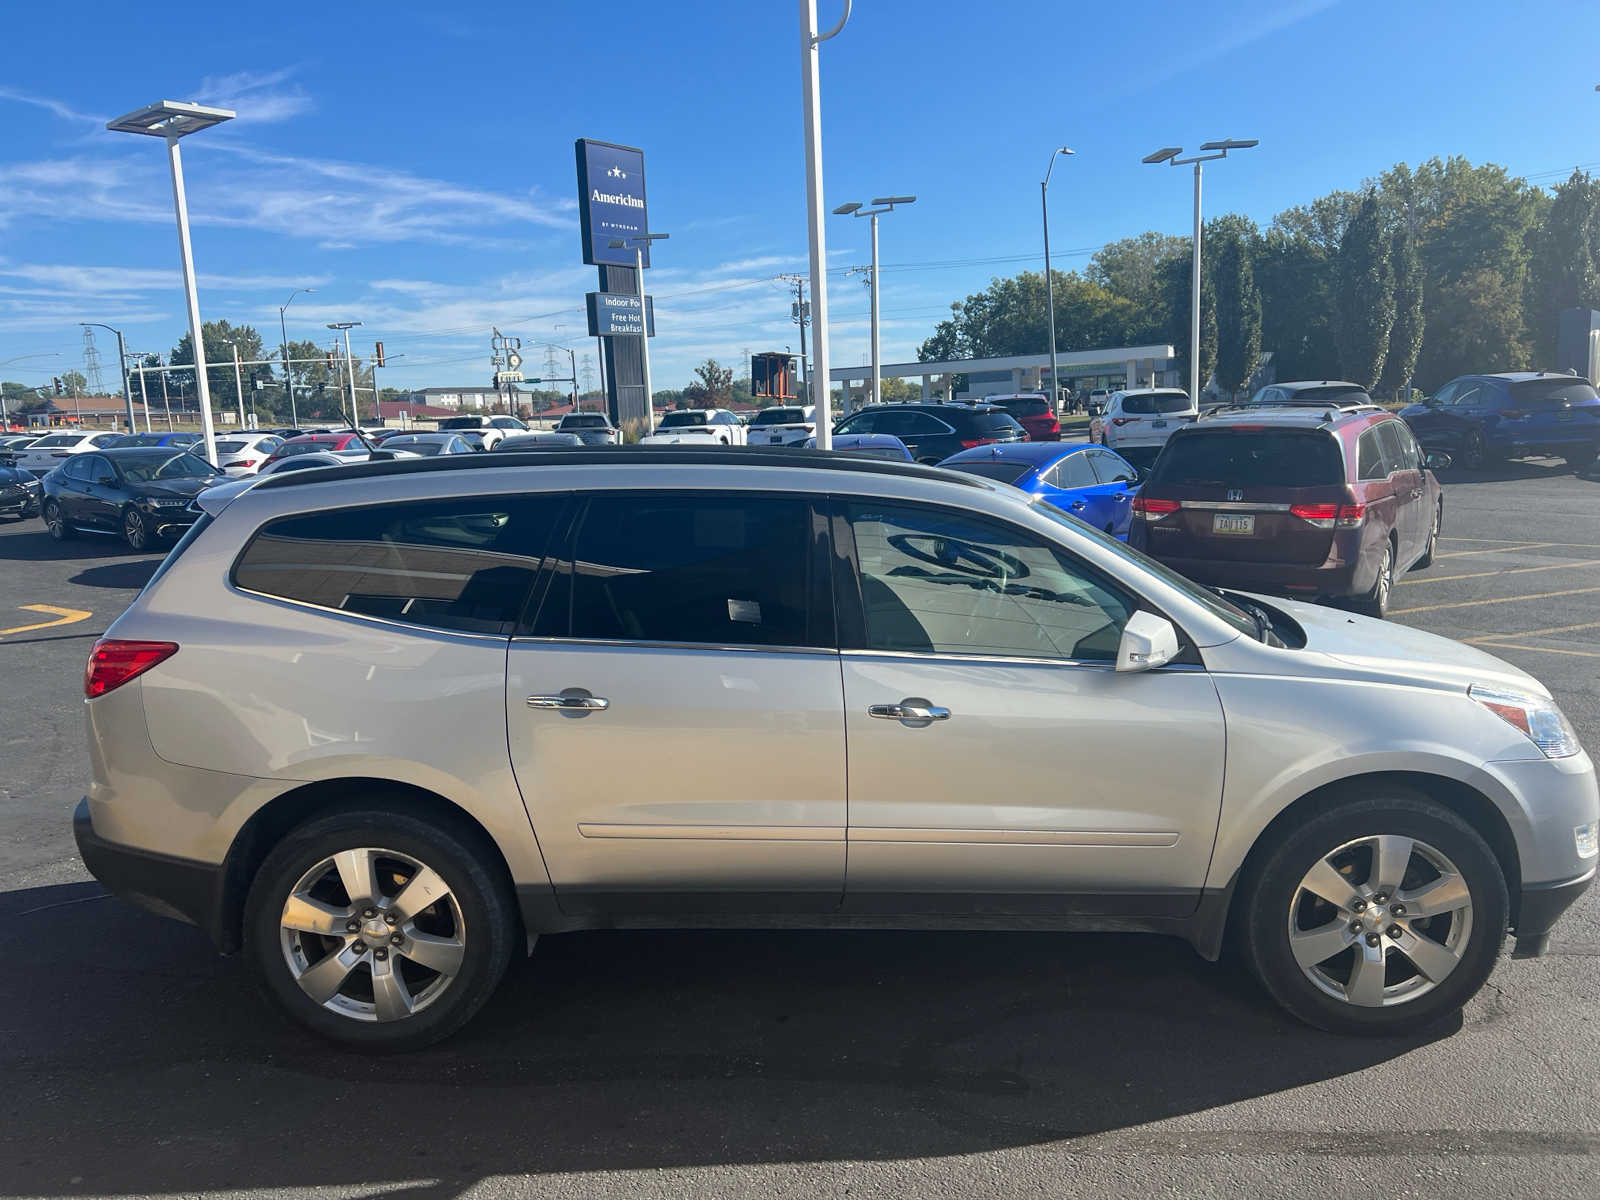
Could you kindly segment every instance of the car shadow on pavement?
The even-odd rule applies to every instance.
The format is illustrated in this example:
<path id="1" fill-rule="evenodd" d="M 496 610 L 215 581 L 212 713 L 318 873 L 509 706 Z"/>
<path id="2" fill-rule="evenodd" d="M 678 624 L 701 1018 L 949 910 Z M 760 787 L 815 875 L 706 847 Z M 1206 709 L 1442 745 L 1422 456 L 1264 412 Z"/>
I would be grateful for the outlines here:
<path id="1" fill-rule="evenodd" d="M 368 1057 L 341 1051 L 298 1029 L 271 1008 L 243 960 L 218 958 L 198 932 L 139 912 L 86 883 L 0 893 L 0 955 L 27 968 L 4 974 L 0 1148 L 11 1192 L 43 1196 L 382 1185 L 389 1195 L 455 1195 L 488 1176 L 739 1164 L 921 1158 L 1064 1140 L 1088 1148 L 1098 1136 L 1338 1077 L 1405 1054 L 1426 1040 L 1346 1040 L 1307 1029 L 1275 1010 L 1237 966 L 1205 964 L 1182 942 L 1157 937 L 1010 933 L 610 932 L 546 937 L 471 1025 L 446 1043 L 415 1054 Z"/>
<path id="2" fill-rule="evenodd" d="M 38 524 L 32 529 L 0 538 L 0 560 L 16 560 L 31 561 L 68 559 L 129 557 L 134 554 L 121 539 L 103 535 L 82 535 L 63 542 L 55 542 L 42 524 Z M 157 563 L 165 552 L 164 548 L 150 560 Z"/>
<path id="3" fill-rule="evenodd" d="M 147 556 L 115 562 L 88 568 L 69 578 L 68 582 L 77 585 L 117 589 L 142 589 L 151 578 L 162 561 L 160 557 Z"/>
<path id="4" fill-rule="evenodd" d="M 1489 463 L 1477 470 L 1470 470 L 1454 465 L 1444 471 L 1436 473 L 1443 485 L 1472 483 L 1541 480 L 1577 474 L 1581 479 L 1587 476 L 1561 458 L 1537 457 L 1539 458 L 1503 460 Z"/>

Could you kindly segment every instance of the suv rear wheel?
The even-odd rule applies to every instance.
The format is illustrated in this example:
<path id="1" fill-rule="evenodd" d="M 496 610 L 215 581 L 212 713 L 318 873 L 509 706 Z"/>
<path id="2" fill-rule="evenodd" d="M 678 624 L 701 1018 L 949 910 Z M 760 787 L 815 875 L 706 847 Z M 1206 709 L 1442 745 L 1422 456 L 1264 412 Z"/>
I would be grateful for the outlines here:
<path id="1" fill-rule="evenodd" d="M 358 1049 L 381 1051 L 417 1049 L 448 1036 L 474 1015 L 490 996 L 509 965 L 517 927 L 508 888 L 484 862 L 483 854 L 455 829 L 401 812 L 363 807 L 324 817 L 295 829 L 269 853 L 250 888 L 245 927 L 247 950 L 276 1000 L 291 1017 L 321 1035 Z"/>
<path id="2" fill-rule="evenodd" d="M 1395 542 L 1390 538 L 1385 542 L 1372 589 L 1363 595 L 1356 597 L 1352 605 L 1356 612 L 1379 619 L 1386 617 L 1394 583 L 1395 567 Z"/>
<path id="3" fill-rule="evenodd" d="M 1356 792 L 1340 805 L 1285 830 L 1269 848 L 1241 896 L 1245 954 L 1266 989 L 1279 1004 L 1305 1022 L 1333 1032 L 1401 1035 L 1417 1032 L 1458 1011 L 1486 982 L 1502 945 L 1510 907 L 1501 867 L 1483 838 L 1454 812 L 1409 789 L 1391 786 L 1358 798 Z"/>

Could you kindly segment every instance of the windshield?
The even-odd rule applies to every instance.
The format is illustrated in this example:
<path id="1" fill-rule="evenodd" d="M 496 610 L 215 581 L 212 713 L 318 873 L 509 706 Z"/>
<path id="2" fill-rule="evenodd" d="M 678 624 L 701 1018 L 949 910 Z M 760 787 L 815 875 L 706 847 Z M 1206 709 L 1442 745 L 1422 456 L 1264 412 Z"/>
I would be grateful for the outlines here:
<path id="1" fill-rule="evenodd" d="M 73 446 L 83 439 L 83 435 L 74 433 L 72 434 L 59 434 L 46 436 L 33 443 L 33 448 L 43 448 Z"/>
<path id="2" fill-rule="evenodd" d="M 125 479 L 135 482 L 147 482 L 182 479 L 207 478 L 216 473 L 207 462 L 187 452 L 173 453 L 168 452 L 131 455 L 116 455 L 116 463 Z"/>
<path id="3" fill-rule="evenodd" d="M 1123 398 L 1122 409 L 1125 413 L 1136 414 L 1156 414 L 1182 412 L 1190 408 L 1189 397 L 1185 394 L 1159 394 L 1157 395 L 1128 395 Z"/>
<path id="4" fill-rule="evenodd" d="M 1337 485 L 1344 481 L 1344 463 L 1334 436 L 1314 431 L 1214 429 L 1200 432 L 1187 430 L 1172 438 L 1150 472 L 1149 486 L 1175 485 L 1188 487 L 1247 488 L 1277 487 L 1292 488 Z"/>
<path id="5" fill-rule="evenodd" d="M 386 449 L 400 451 L 404 451 L 424 456 L 433 456 L 442 453 L 445 448 L 445 444 L 439 441 L 416 439 L 400 437 L 387 440 Z"/>
<path id="6" fill-rule="evenodd" d="M 777 424 L 800 423 L 805 420 L 803 408 L 768 408 L 755 414 L 750 423 L 754 426 Z"/>
<path id="7" fill-rule="evenodd" d="M 562 428 L 608 428 L 608 418 L 602 414 L 569 414 L 563 418 L 560 424 Z"/>
<path id="8" fill-rule="evenodd" d="M 1259 640 L 1258 625 L 1250 615 L 1210 589 L 1197 584 L 1111 535 L 1072 516 L 1046 501 L 1035 500 L 1033 508 L 1053 521 L 1070 529 L 1076 534 L 1090 539 L 1135 564 L 1223 620 L 1243 634 Z"/>
<path id="9" fill-rule="evenodd" d="M 678 411 L 666 414 L 662 419 L 658 427 L 664 429 L 706 425 L 707 421 L 706 415 L 702 412 Z"/>
<path id="10" fill-rule="evenodd" d="M 956 462 L 941 464 L 948 469 L 978 476 L 1007 484 L 1015 484 L 1033 469 L 1027 464 L 1022 464 L 990 460 L 986 461 Z"/>

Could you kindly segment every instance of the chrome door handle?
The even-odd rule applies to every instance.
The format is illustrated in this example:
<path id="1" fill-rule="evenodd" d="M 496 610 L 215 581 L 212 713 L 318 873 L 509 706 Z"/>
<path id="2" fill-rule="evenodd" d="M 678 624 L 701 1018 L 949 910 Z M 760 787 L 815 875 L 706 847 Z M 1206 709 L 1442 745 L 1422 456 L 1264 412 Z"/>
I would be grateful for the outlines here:
<path id="1" fill-rule="evenodd" d="M 903 702 L 898 704 L 875 704 L 868 707 L 868 715 L 877 718 L 907 721 L 938 721 L 950 719 L 951 714 L 949 708 L 923 703 Z"/>
<path id="2" fill-rule="evenodd" d="M 583 695 L 561 694 L 559 695 L 537 695 L 528 697 L 526 703 L 529 708 L 568 711 L 603 711 L 609 707 L 609 701 L 604 698 Z"/>
<path id="3" fill-rule="evenodd" d="M 1074 511 L 1080 511 L 1084 510 L 1086 506 L 1084 501 L 1079 500 L 1071 503 L 1070 508 Z"/>

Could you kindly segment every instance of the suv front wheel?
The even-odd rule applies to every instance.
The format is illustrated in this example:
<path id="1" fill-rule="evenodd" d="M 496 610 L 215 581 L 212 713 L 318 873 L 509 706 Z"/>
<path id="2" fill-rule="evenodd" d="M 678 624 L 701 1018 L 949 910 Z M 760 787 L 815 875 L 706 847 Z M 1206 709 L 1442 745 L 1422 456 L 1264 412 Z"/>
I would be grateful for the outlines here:
<path id="1" fill-rule="evenodd" d="M 358 1049 L 381 1051 L 417 1049 L 448 1036 L 474 1015 L 490 996 L 509 964 L 517 926 L 508 887 L 485 864 L 483 852 L 458 830 L 401 812 L 375 808 L 348 810 L 313 821 L 294 830 L 268 854 L 251 887 L 246 910 L 246 948 L 274 997 L 293 1018 L 323 1036 Z"/>
<path id="2" fill-rule="evenodd" d="M 1243 946 L 1254 970 L 1273 999 L 1302 1021 L 1333 1032 L 1401 1035 L 1418 1032 L 1457 1012 L 1486 982 L 1502 946 L 1509 912 L 1508 888 L 1497 860 L 1483 838 L 1454 812 L 1407 788 L 1385 787 L 1364 797 L 1350 799 L 1284 831 L 1270 847 L 1242 893 Z"/>

